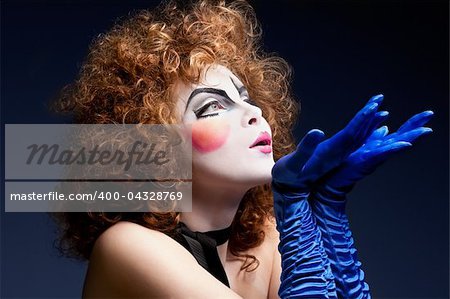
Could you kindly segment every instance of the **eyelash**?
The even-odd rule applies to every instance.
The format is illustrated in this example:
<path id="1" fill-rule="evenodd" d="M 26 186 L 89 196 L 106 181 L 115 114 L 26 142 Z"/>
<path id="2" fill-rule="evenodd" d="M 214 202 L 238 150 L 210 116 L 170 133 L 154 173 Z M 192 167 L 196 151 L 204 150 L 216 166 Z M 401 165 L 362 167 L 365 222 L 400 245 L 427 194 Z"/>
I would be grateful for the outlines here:
<path id="1" fill-rule="evenodd" d="M 197 118 L 205 118 L 213 116 L 216 116 L 220 113 L 214 113 L 213 114 L 203 115 L 205 116 L 200 116 Z"/>
<path id="2" fill-rule="evenodd" d="M 222 107 L 223 108 L 225 108 L 219 101 L 215 100 L 208 103 L 194 112 L 197 118 L 204 118 L 209 117 L 216 116 L 220 113 L 215 113 L 204 115 L 202 115 L 200 114 L 204 112 L 202 111 L 206 111 L 211 105 L 216 104 Z M 244 101 L 253 106 L 260 108 L 260 106 L 255 103 L 257 102 L 255 102 L 249 98 L 246 98 Z"/>
<path id="3" fill-rule="evenodd" d="M 218 115 L 220 113 L 214 113 L 205 115 L 201 115 L 201 113 L 202 113 L 208 109 L 211 105 L 215 104 L 223 108 L 225 108 L 219 101 L 215 100 L 208 103 L 196 111 L 195 113 L 198 119 L 199 118 L 204 118 Z"/>

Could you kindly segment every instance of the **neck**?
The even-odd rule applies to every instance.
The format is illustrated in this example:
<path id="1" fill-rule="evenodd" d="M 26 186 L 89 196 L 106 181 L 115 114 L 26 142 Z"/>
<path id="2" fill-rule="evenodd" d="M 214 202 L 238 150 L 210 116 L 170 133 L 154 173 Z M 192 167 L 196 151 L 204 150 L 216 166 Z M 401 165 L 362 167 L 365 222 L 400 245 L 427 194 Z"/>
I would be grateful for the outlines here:
<path id="1" fill-rule="evenodd" d="M 235 216 L 241 201 L 248 189 L 244 186 L 239 187 L 235 185 L 231 185 L 227 187 L 210 185 L 205 184 L 193 183 L 192 190 L 192 212 L 182 212 L 179 220 L 188 226 L 190 230 L 195 231 L 203 232 L 222 229 L 226 228 L 230 226 Z"/>

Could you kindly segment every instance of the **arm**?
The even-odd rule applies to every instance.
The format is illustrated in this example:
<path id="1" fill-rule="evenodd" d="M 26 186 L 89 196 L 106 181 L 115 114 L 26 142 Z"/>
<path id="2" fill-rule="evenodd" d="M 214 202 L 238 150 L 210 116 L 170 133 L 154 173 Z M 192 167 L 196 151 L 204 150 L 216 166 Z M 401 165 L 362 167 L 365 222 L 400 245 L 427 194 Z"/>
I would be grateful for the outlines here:
<path id="1" fill-rule="evenodd" d="M 334 279 L 331 273 L 330 265 L 322 244 L 320 232 L 316 226 L 307 198 L 309 194 L 309 189 L 301 176 L 297 180 L 299 171 L 309 160 L 323 137 L 323 132 L 316 130 L 312 130 L 304 137 L 297 147 L 296 151 L 279 159 L 272 170 L 272 187 L 274 198 L 274 207 L 276 219 L 276 228 L 279 233 L 280 242 L 278 248 L 281 255 L 281 282 L 278 294 L 282 298 L 336 298 Z M 290 169 L 288 168 L 294 165 L 298 167 Z"/>
<path id="2" fill-rule="evenodd" d="M 434 114 L 430 111 L 426 111 L 412 117 L 395 133 L 388 135 L 387 127 L 382 127 L 374 131 L 362 146 L 348 157 L 341 166 L 316 183 L 315 191 L 311 197 L 310 202 L 322 234 L 325 249 L 330 260 L 331 266 L 335 279 L 338 296 L 342 298 L 370 298 L 369 288 L 364 279 L 364 273 L 361 269 L 361 263 L 357 260 L 357 255 L 345 210 L 347 193 L 351 191 L 356 182 L 373 172 L 376 168 L 395 153 L 411 147 L 412 143 L 421 136 L 430 133 L 431 129 L 422 127 Z"/>
<path id="3" fill-rule="evenodd" d="M 376 121 L 379 116 L 376 112 L 378 105 L 382 99 L 382 95 L 371 98 L 364 108 L 360 110 L 345 128 L 332 137 L 324 141 L 324 133 L 318 130 L 311 130 L 301 141 L 294 152 L 287 155 L 278 160 L 272 170 L 272 185 L 274 196 L 274 207 L 280 239 L 279 250 L 281 254 L 282 265 L 281 282 L 279 293 L 281 298 L 336 298 L 334 278 L 331 272 L 329 261 L 322 244 L 321 233 L 315 222 L 308 200 L 313 183 L 339 165 L 347 158 L 349 154 L 360 146 L 366 138 L 366 134 L 376 125 Z"/>
<path id="4" fill-rule="evenodd" d="M 162 233 L 148 229 L 136 224 L 128 222 L 119 222 L 103 233 L 96 242 L 90 261 L 89 269 L 83 294 L 83 298 L 107 297 L 142 298 L 210 298 L 215 294 L 220 294 L 224 298 L 242 298 L 228 288 L 202 268 L 188 252 L 172 239 Z"/>
<path id="5" fill-rule="evenodd" d="M 349 222 L 345 210 L 345 200 L 339 201 L 333 201 L 326 198 L 321 192 L 317 192 L 310 198 L 311 206 L 316 218 L 317 224 L 322 234 L 323 244 L 331 265 L 331 269 L 334 276 L 338 298 L 370 298 L 369 288 L 368 284 L 364 281 L 364 273 L 361 268 L 361 263 L 357 257 L 357 253 L 349 226 Z"/>
<path id="6" fill-rule="evenodd" d="M 281 272 L 281 256 L 279 252 L 278 251 L 279 237 L 277 233 L 273 248 L 273 255 L 272 266 L 271 277 L 269 287 L 268 298 L 271 299 L 279 299 L 278 291 L 280 287 L 281 281 L 280 282 Z"/>
<path id="7" fill-rule="evenodd" d="M 322 244 L 321 238 L 321 234 L 317 227 L 313 217 L 311 209 L 307 200 L 309 193 L 286 193 L 282 191 L 273 183 L 273 188 L 275 207 L 277 214 L 277 229 L 280 233 L 280 239 L 279 250 L 281 254 L 281 262 L 282 266 L 281 281 L 279 292 L 280 298 L 336 298 L 334 278 L 331 271 L 330 265 Z"/>

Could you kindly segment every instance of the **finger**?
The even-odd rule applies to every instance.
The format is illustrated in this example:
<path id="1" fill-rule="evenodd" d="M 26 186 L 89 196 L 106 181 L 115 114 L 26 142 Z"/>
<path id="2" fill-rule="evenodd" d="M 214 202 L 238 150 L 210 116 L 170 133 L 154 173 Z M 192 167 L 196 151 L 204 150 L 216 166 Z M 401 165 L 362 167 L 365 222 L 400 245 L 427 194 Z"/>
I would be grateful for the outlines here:
<path id="1" fill-rule="evenodd" d="M 374 124 L 378 121 L 374 121 L 374 115 L 384 98 L 383 94 L 378 94 L 380 95 L 373 96 L 359 112 L 355 116 L 348 124 L 343 131 L 357 138 L 352 138 L 358 142 L 355 148 L 359 147 L 362 142 L 361 138 L 365 140 L 367 136 L 377 125 Z M 388 112 L 387 111 L 381 113 L 376 116 L 377 120 L 381 117 L 381 121 L 387 116 Z"/>
<path id="2" fill-rule="evenodd" d="M 308 156 L 307 161 L 303 158 L 301 162 L 305 162 L 304 167 L 301 169 L 305 176 L 310 176 L 312 180 L 317 176 L 319 177 L 337 166 L 356 149 L 360 147 L 364 141 L 364 140 L 361 136 L 373 119 L 376 113 L 378 103 L 369 101 L 364 108 L 359 111 L 346 127 L 330 138 L 320 143 L 314 152 L 314 156 Z M 380 101 L 382 97 L 377 97 L 375 101 Z M 306 157 L 303 153 L 302 157 Z"/>
<path id="3" fill-rule="evenodd" d="M 367 142 L 368 136 L 371 136 L 375 129 L 376 128 L 383 122 L 388 118 L 389 112 L 387 111 L 381 111 L 376 113 L 371 123 L 367 128 L 363 135 L 360 137 L 364 140 L 367 140 L 364 142 Z"/>
<path id="4" fill-rule="evenodd" d="M 375 114 L 376 121 L 377 120 L 379 123 L 378 124 L 383 121 L 388 117 L 389 113 L 388 111 L 380 111 Z M 374 126 L 376 127 L 379 125 Z"/>
<path id="5" fill-rule="evenodd" d="M 367 143 L 377 140 L 380 140 L 387 135 L 389 131 L 387 126 L 383 126 L 373 131 L 373 133 L 368 138 L 366 142 Z"/>
<path id="6" fill-rule="evenodd" d="M 372 96 L 370 100 L 369 99 L 368 103 L 376 103 L 380 104 L 383 100 L 384 99 L 384 95 L 382 94 L 377 94 L 379 95 Z"/>
<path id="7" fill-rule="evenodd" d="M 304 168 L 309 170 L 319 168 L 321 169 L 320 173 L 325 173 L 338 165 L 364 143 L 364 139 L 358 138 L 361 134 L 360 131 L 365 129 L 375 115 L 375 111 L 378 104 L 376 103 L 372 103 L 361 109 L 349 124 L 343 129 L 330 138 L 322 142 L 317 148 L 314 153 L 314 156 L 306 163 Z"/>
<path id="8" fill-rule="evenodd" d="M 412 117 L 403 124 L 397 131 L 400 134 L 406 131 L 408 131 L 415 128 L 420 127 L 424 125 L 433 117 L 434 113 L 433 111 L 429 110 L 417 114 Z"/>
<path id="9" fill-rule="evenodd" d="M 408 148 L 412 147 L 411 143 L 403 141 L 399 141 L 384 146 L 378 147 L 372 150 L 362 154 L 362 161 L 368 162 L 372 165 L 377 165 L 385 161 L 395 153 L 399 152 Z"/>
<path id="10" fill-rule="evenodd" d="M 373 103 L 367 105 L 357 113 L 351 121 L 343 129 L 326 141 L 331 145 L 327 148 L 335 151 L 333 155 L 346 155 L 350 153 L 355 149 L 361 146 L 364 140 L 361 140 L 360 136 L 362 135 L 361 132 L 366 130 L 367 126 L 369 126 L 373 119 L 375 115 L 378 105 L 377 103 Z M 326 154 L 326 151 L 323 152 Z"/>
<path id="11" fill-rule="evenodd" d="M 433 132 L 434 131 L 430 128 L 426 127 L 420 127 L 407 132 L 405 132 L 401 134 L 397 134 L 392 138 L 387 139 L 386 141 L 393 141 L 391 140 L 398 141 L 413 142 L 422 136 L 427 135 Z"/>
<path id="12" fill-rule="evenodd" d="M 312 129 L 305 135 L 299 143 L 295 151 L 291 157 L 289 162 L 293 165 L 299 166 L 303 166 L 306 162 L 311 156 L 318 145 L 318 144 L 324 140 L 325 136 L 324 132 L 320 130 L 316 129 Z"/>
<path id="13" fill-rule="evenodd" d="M 361 122 L 354 122 L 349 124 L 345 129 L 346 133 L 351 134 L 351 136 L 344 134 L 344 138 L 343 143 L 348 144 L 343 146 L 348 149 L 349 152 L 352 152 L 361 146 L 366 140 L 368 136 L 373 130 L 379 122 L 381 117 L 381 121 L 387 117 L 387 114 L 382 111 L 381 113 L 376 112 L 377 106 L 372 106 L 365 112 L 363 112 L 364 119 L 361 118 Z M 344 139 L 348 139 L 349 144 L 345 142 L 348 141 Z M 371 105 L 379 105 L 375 103 Z M 351 127 L 356 126 L 358 127 Z"/>
<path id="14" fill-rule="evenodd" d="M 378 103 L 372 103 L 367 105 L 357 113 L 353 119 L 347 124 L 346 129 L 349 132 L 355 132 L 359 131 L 362 127 L 366 127 L 372 120 L 374 116 L 377 111 L 378 105 Z"/>

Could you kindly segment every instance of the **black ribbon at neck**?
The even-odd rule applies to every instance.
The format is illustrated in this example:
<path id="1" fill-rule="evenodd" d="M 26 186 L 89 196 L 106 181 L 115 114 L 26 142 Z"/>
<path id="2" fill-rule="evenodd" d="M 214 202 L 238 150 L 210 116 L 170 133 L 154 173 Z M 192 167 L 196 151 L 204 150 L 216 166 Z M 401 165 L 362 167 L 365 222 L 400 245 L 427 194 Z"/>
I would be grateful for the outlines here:
<path id="1" fill-rule="evenodd" d="M 188 243 L 190 250 L 200 265 L 220 281 L 229 287 L 230 286 L 224 269 L 217 252 L 217 246 L 225 243 L 229 239 L 231 232 L 231 226 L 223 229 L 205 232 L 193 232 L 183 223 L 181 221 L 178 225 L 178 230 L 185 238 Z"/>
<path id="2" fill-rule="evenodd" d="M 180 222 L 179 227 L 182 233 L 194 238 L 198 239 L 199 238 L 204 238 L 206 243 L 207 242 L 213 244 L 215 245 L 213 246 L 218 246 L 224 244 L 229 239 L 231 232 L 231 226 L 228 227 L 223 229 L 211 231 L 203 232 L 194 232 L 189 229 L 184 223 Z"/>

